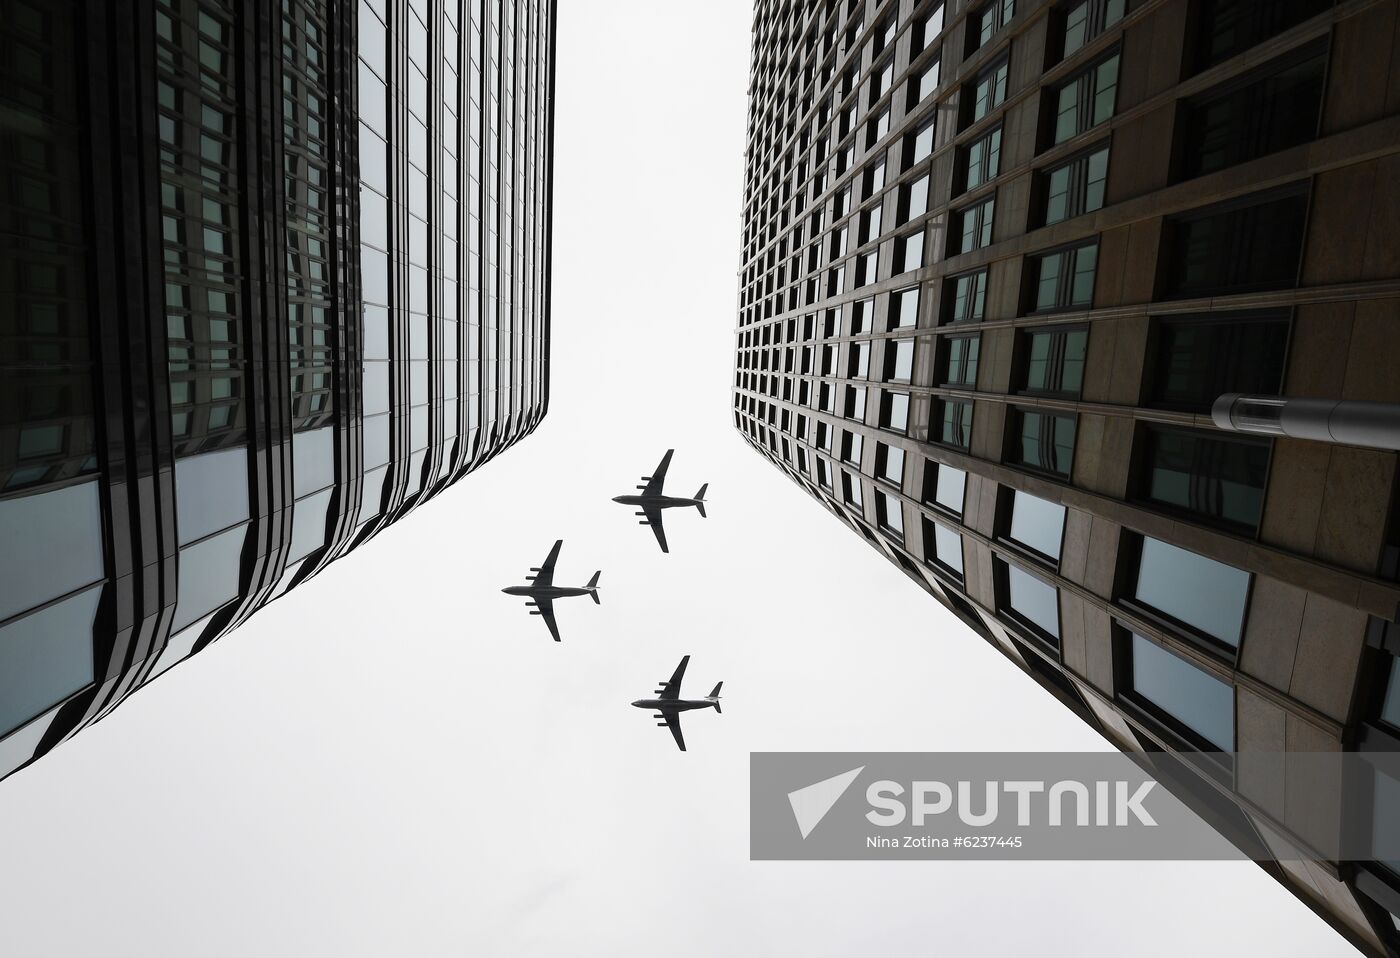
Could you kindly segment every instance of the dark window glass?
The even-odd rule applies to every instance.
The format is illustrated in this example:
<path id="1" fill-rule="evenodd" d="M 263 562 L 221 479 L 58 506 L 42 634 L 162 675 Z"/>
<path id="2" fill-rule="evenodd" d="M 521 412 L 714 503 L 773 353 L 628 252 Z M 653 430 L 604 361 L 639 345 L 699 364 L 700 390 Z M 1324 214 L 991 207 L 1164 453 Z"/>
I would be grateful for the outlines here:
<path id="1" fill-rule="evenodd" d="M 1198 72 L 1225 60 L 1328 9 L 1333 0 L 1213 0 L 1198 4 L 1200 14 L 1195 55 L 1195 65 Z"/>
<path id="2" fill-rule="evenodd" d="M 1002 128 L 998 127 L 966 148 L 963 160 L 964 172 L 963 190 L 971 190 L 998 176 L 1001 150 Z"/>
<path id="3" fill-rule="evenodd" d="M 884 377 L 886 381 L 909 382 L 912 376 L 914 345 L 913 340 L 907 339 L 888 341 L 886 345 Z"/>
<path id="4" fill-rule="evenodd" d="M 902 487 L 905 457 L 904 452 L 901 448 L 887 445 L 883 443 L 877 443 L 876 450 L 876 474 L 878 478 L 897 487 Z"/>
<path id="5" fill-rule="evenodd" d="M 1208 411 L 1216 398 L 1225 393 L 1276 395 L 1281 387 L 1289 320 L 1279 316 L 1245 316 L 1226 314 L 1208 314 L 1201 316 L 1160 317 L 1155 320 L 1154 362 L 1149 403 L 1154 406 L 1200 412 Z"/>
<path id="6" fill-rule="evenodd" d="M 1317 135 L 1326 63 L 1326 40 L 1279 58 L 1241 78 L 1236 78 L 1187 101 L 1184 121 L 1185 137 L 1183 159 L 1185 176 L 1189 178 L 1225 168 L 1314 139 Z"/>
<path id="7" fill-rule="evenodd" d="M 971 85 L 963 90 L 967 104 L 966 122 L 971 123 L 981 119 L 1003 103 L 1006 97 L 1009 73 L 1008 62 L 1004 57 L 999 62 L 988 67 L 978 74 Z"/>
<path id="8" fill-rule="evenodd" d="M 899 393 L 884 392 L 881 398 L 880 427 L 904 434 L 907 428 L 909 398 L 907 394 Z"/>
<path id="9" fill-rule="evenodd" d="M 1078 307 L 1087 307 L 1092 304 L 1097 260 L 1097 240 L 1089 244 L 1039 255 L 1031 258 L 1030 273 L 1033 279 L 1031 311 L 1045 311 Z"/>
<path id="10" fill-rule="evenodd" d="M 969 54 L 985 45 L 1015 14 L 1015 0 L 990 0 L 983 6 L 969 15 L 967 29 L 967 50 Z"/>
<path id="11" fill-rule="evenodd" d="M 1147 500 L 1176 509 L 1185 510 L 1211 521 L 1245 528 L 1252 534 L 1260 521 L 1269 455 L 1269 442 L 1166 427 L 1152 427 L 1148 430 L 1141 494 Z"/>
<path id="12" fill-rule="evenodd" d="M 1053 143 L 1059 144 L 1094 127 L 1110 118 L 1114 113 L 1119 70 L 1119 56 L 1116 52 L 1109 57 L 1090 67 L 1057 88 L 1051 98 L 1054 110 Z"/>
<path id="13" fill-rule="evenodd" d="M 951 466 L 925 459 L 923 499 L 925 503 L 935 504 L 957 515 L 962 515 L 965 495 L 966 473 Z"/>
<path id="14" fill-rule="evenodd" d="M 904 151 L 904 168 L 907 169 L 930 156 L 933 150 L 935 137 L 935 116 L 930 116 L 917 127 L 914 132 L 905 136 Z"/>
<path id="15" fill-rule="evenodd" d="M 976 382 L 980 343 L 980 335 L 942 337 L 942 361 L 940 365 L 940 378 L 943 385 L 975 388 Z"/>
<path id="16" fill-rule="evenodd" d="M 1305 192 L 1294 192 L 1265 199 L 1249 198 L 1248 205 L 1234 204 L 1169 220 L 1171 238 L 1167 285 L 1170 296 L 1190 296 L 1289 287 L 1296 285 L 1301 256 L 1308 199 Z"/>
<path id="17" fill-rule="evenodd" d="M 1066 478 L 1070 477 L 1075 443 L 1076 424 L 1072 416 L 1054 414 L 1038 411 L 1013 408 L 1010 417 L 1013 430 L 1012 460 L 1024 466 Z"/>
<path id="18" fill-rule="evenodd" d="M 939 414 L 936 426 L 936 436 L 934 441 L 964 449 L 968 448 L 970 441 L 971 423 L 974 404 L 968 401 L 942 400 L 937 403 Z"/>
<path id="19" fill-rule="evenodd" d="M 946 322 L 952 323 L 965 322 L 977 322 L 983 320 L 987 287 L 988 270 L 984 269 L 952 278 L 948 282 L 948 318 Z"/>
<path id="20" fill-rule="evenodd" d="M 1070 56 L 1106 29 L 1123 18 L 1126 7 L 1126 0 L 1078 0 L 1069 5 L 1065 12 L 1062 50 L 1063 56 Z"/>
<path id="21" fill-rule="evenodd" d="M 1400 731 L 1400 657 L 1391 656 L 1389 662 L 1387 685 L 1382 704 L 1380 717 L 1382 721 Z"/>
<path id="22" fill-rule="evenodd" d="M 949 235 L 948 255 L 951 256 L 985 247 L 991 244 L 995 205 L 995 196 L 986 199 L 966 209 L 954 212 L 952 216 L 953 225 Z"/>
<path id="23" fill-rule="evenodd" d="M 1109 150 L 1106 144 L 1092 152 L 1078 156 L 1066 163 L 1039 174 L 1041 183 L 1040 190 L 1044 205 L 1041 211 L 1041 218 L 1045 226 L 1101 209 L 1104 204 Z"/>
<path id="24" fill-rule="evenodd" d="M 1088 331 L 1084 329 L 1052 329 L 1025 334 L 1025 375 L 1023 391 L 1028 393 L 1078 397 L 1081 391 L 1087 348 Z"/>
<path id="25" fill-rule="evenodd" d="M 877 521 L 882 530 L 893 534 L 903 541 L 903 519 L 902 504 L 899 498 L 888 493 L 881 491 L 876 495 L 876 503 Z"/>

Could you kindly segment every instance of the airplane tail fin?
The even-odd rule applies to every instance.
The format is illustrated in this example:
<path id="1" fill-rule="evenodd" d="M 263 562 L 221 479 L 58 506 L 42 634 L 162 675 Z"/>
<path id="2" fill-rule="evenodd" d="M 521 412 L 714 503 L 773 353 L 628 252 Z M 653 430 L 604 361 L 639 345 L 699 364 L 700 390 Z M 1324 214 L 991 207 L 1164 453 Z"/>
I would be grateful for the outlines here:
<path id="1" fill-rule="evenodd" d="M 721 688 L 723 683 L 719 682 L 714 688 L 707 698 L 715 708 L 717 712 L 722 714 L 719 701 Z"/>
<path id="2" fill-rule="evenodd" d="M 586 586 L 592 599 L 595 603 L 600 605 L 601 602 L 597 592 L 598 584 L 602 572 L 598 570 L 589 581 Z"/>
<path id="3" fill-rule="evenodd" d="M 696 501 L 696 506 L 702 517 L 707 517 L 704 501 L 704 497 L 708 487 L 708 483 L 702 485 L 694 497 Z"/>

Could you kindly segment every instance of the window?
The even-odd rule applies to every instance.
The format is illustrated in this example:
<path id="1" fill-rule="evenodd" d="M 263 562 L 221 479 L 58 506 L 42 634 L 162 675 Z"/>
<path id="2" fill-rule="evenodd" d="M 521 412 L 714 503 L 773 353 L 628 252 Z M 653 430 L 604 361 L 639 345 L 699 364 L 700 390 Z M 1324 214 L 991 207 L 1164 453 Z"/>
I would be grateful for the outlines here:
<path id="1" fill-rule="evenodd" d="M 925 460 L 923 502 L 934 504 L 957 515 L 962 515 L 966 480 L 966 473 L 956 468 L 929 460 Z"/>
<path id="2" fill-rule="evenodd" d="M 1097 239 L 1089 244 L 1039 255 L 1032 258 L 1029 273 L 1033 282 L 1033 312 L 1091 306 L 1092 302 L 1097 258 Z"/>
<path id="3" fill-rule="evenodd" d="M 1053 143 L 1059 144 L 1094 127 L 1110 118 L 1114 112 L 1118 79 L 1119 55 L 1115 53 L 1062 84 L 1052 96 L 1055 107 Z"/>
<path id="4" fill-rule="evenodd" d="M 1170 241 L 1167 280 L 1168 294 L 1179 297 L 1293 287 L 1297 282 L 1308 202 L 1306 191 L 1294 190 L 1281 194 L 1258 195 L 1168 219 Z"/>
<path id="5" fill-rule="evenodd" d="M 896 242 L 894 264 L 894 271 L 896 275 L 917 270 L 923 266 L 923 254 L 924 232 L 920 231 L 900 238 Z"/>
<path id="6" fill-rule="evenodd" d="M 940 2 L 928 14 L 916 21 L 912 37 L 913 43 L 911 57 L 927 48 L 943 29 L 944 23 L 944 5 Z"/>
<path id="7" fill-rule="evenodd" d="M 917 286 L 893 292 L 890 299 L 889 329 L 909 328 L 917 325 L 919 300 L 919 288 Z"/>
<path id="8" fill-rule="evenodd" d="M 1272 0 L 1264 4 L 1253 0 L 1215 0 L 1201 5 L 1194 60 L 1197 72 L 1224 61 L 1328 9 L 1333 0 Z"/>
<path id="9" fill-rule="evenodd" d="M 1184 659 L 1135 633 L 1130 633 L 1130 687 L 1127 698 L 1138 701 L 1179 735 L 1206 750 L 1233 751 L 1235 742 L 1234 695 L 1231 686 Z"/>
<path id="10" fill-rule="evenodd" d="M 1070 56 L 1109 27 L 1121 20 L 1125 12 L 1126 0 L 1078 0 L 1071 3 L 1065 13 L 1062 53 L 1065 57 Z"/>
<path id="11" fill-rule="evenodd" d="M 863 505 L 861 483 L 859 478 L 843 471 L 841 475 L 843 496 L 846 503 L 859 508 Z"/>
<path id="12" fill-rule="evenodd" d="M 979 73 L 965 94 L 970 104 L 970 113 L 966 121 L 968 124 L 977 122 L 1003 103 L 1007 95 L 1008 71 L 1008 61 L 1004 56 L 999 62 L 988 67 Z"/>
<path id="13" fill-rule="evenodd" d="M 1380 720 L 1400 732 L 1400 656 L 1391 655 L 1389 659 L 1388 675 L 1380 712 Z"/>
<path id="14" fill-rule="evenodd" d="M 967 30 L 967 53 L 970 54 L 983 46 L 1014 16 L 1015 6 L 1014 0 L 990 0 L 983 7 L 969 15 Z"/>
<path id="15" fill-rule="evenodd" d="M 1209 522 L 1238 528 L 1253 536 L 1260 521 L 1270 449 L 1269 441 L 1151 425 L 1147 429 L 1140 495 L 1146 500 L 1176 510 L 1188 512 Z"/>
<path id="16" fill-rule="evenodd" d="M 884 377 L 886 381 L 909 382 L 912 376 L 914 342 L 908 338 L 899 340 L 887 340 L 886 345 Z"/>
<path id="17" fill-rule="evenodd" d="M 882 428 L 904 434 L 907 429 L 909 398 L 907 394 L 884 391 L 881 397 L 880 419 L 879 423 Z"/>
<path id="18" fill-rule="evenodd" d="M 1044 205 L 1040 215 L 1044 224 L 1049 225 L 1100 209 L 1104 204 L 1109 150 L 1106 143 L 1092 152 L 1080 155 L 1061 165 L 1041 173 L 1038 178 Z"/>
<path id="19" fill-rule="evenodd" d="M 978 360 L 980 345 L 980 334 L 942 337 L 942 361 L 939 366 L 941 383 L 946 386 L 962 387 L 971 389 L 976 387 Z"/>
<path id="20" fill-rule="evenodd" d="M 998 612 L 1036 638 L 1058 647 L 1059 633 L 1058 591 L 1054 586 L 1015 565 L 1006 562 L 998 558 L 993 561 L 997 587 Z"/>
<path id="21" fill-rule="evenodd" d="M 866 342 L 857 342 L 851 344 L 848 355 L 847 378 L 854 379 L 864 379 L 868 378 L 870 343 Z"/>
<path id="22" fill-rule="evenodd" d="M 850 335 L 862 335 L 872 331 L 873 325 L 874 299 L 859 300 L 852 304 Z"/>
<path id="23" fill-rule="evenodd" d="M 884 157 L 866 167 L 864 175 L 864 195 L 868 200 L 884 187 L 886 168 Z"/>
<path id="24" fill-rule="evenodd" d="M 1010 518 L 1008 538 L 1057 565 L 1060 555 L 1066 512 L 1065 507 L 1015 489 L 1010 495 Z"/>
<path id="25" fill-rule="evenodd" d="M 829 490 L 833 488 L 833 483 L 831 475 L 831 468 L 826 461 L 818 457 L 817 464 L 818 481 L 821 486 Z"/>
<path id="26" fill-rule="evenodd" d="M 902 504 L 898 497 L 885 492 L 879 491 L 876 497 L 876 505 L 877 521 L 882 530 L 899 535 L 902 542 L 904 528 Z"/>
<path id="27" fill-rule="evenodd" d="M 939 569 L 957 580 L 962 582 L 963 572 L 963 555 L 962 538 L 959 532 L 940 522 L 922 516 L 922 526 L 925 560 L 929 565 Z"/>
<path id="28" fill-rule="evenodd" d="M 1184 176 L 1188 178 L 1210 173 L 1315 139 L 1318 132 L 1318 117 L 1322 101 L 1327 49 L 1325 39 L 1289 53 L 1242 77 L 1235 78 L 1185 102 L 1185 145 L 1182 154 Z"/>
<path id="29" fill-rule="evenodd" d="M 897 487 L 902 487 L 905 456 L 901 448 L 887 445 L 883 443 L 877 443 L 876 450 L 876 477 Z"/>
<path id="30" fill-rule="evenodd" d="M 938 400 L 939 415 L 937 422 L 937 435 L 934 441 L 966 450 L 970 443 L 970 436 L 973 405 L 970 401 L 950 400 Z"/>
<path id="31" fill-rule="evenodd" d="M 1286 314 L 1213 313 L 1194 316 L 1159 317 L 1154 320 L 1149 405 L 1195 412 L 1207 412 L 1216 398 L 1225 393 L 1277 395 L 1281 387 L 1289 325 Z"/>
<path id="32" fill-rule="evenodd" d="M 986 268 L 948 279 L 949 323 L 970 322 L 978 322 L 983 319 L 987 286 L 988 272 Z"/>
<path id="33" fill-rule="evenodd" d="M 929 176 L 925 175 L 916 180 L 901 187 L 899 206 L 899 220 L 900 224 L 924 215 L 927 211 Z"/>
<path id="34" fill-rule="evenodd" d="M 1147 607 L 1223 644 L 1232 650 L 1239 644 L 1250 582 L 1250 573 L 1149 537 L 1143 537 L 1133 599 Z"/>
<path id="35" fill-rule="evenodd" d="M 892 56 L 872 71 L 871 86 L 868 105 L 873 108 L 884 92 L 888 90 L 893 80 L 894 72 L 894 62 Z"/>
<path id="36" fill-rule="evenodd" d="M 1013 440 L 1010 458 L 1015 463 L 1066 479 L 1071 475 L 1076 428 L 1075 420 L 1072 416 L 1018 408 L 1012 408 L 1010 418 Z"/>
<path id="37" fill-rule="evenodd" d="M 890 131 L 890 111 L 887 107 L 879 113 L 876 117 L 867 123 L 866 148 L 873 149 L 880 139 L 884 137 Z"/>
<path id="38" fill-rule="evenodd" d="M 858 467 L 860 466 L 863 441 L 860 434 L 847 430 L 842 433 L 841 448 L 841 458 L 843 462 L 853 463 Z"/>
<path id="39" fill-rule="evenodd" d="M 862 211 L 860 216 L 859 239 L 859 245 L 863 245 L 879 237 L 881 232 L 882 207 L 877 204 Z"/>
<path id="40" fill-rule="evenodd" d="M 878 250 L 872 250 L 858 257 L 856 267 L 853 288 L 858 288 L 872 284 L 877 281 L 878 259 Z"/>
<path id="41" fill-rule="evenodd" d="M 998 176 L 1002 136 L 1002 128 L 998 127 L 967 147 L 964 156 L 964 191 L 973 189 Z"/>
<path id="42" fill-rule="evenodd" d="M 938 85 L 940 73 L 940 60 L 936 58 L 909 80 L 908 96 L 906 104 L 906 111 L 913 111 L 919 103 L 932 94 Z"/>
<path id="43" fill-rule="evenodd" d="M 907 169 L 930 156 L 933 150 L 935 138 L 935 116 L 930 116 L 917 127 L 914 132 L 905 137 L 904 150 L 904 167 Z"/>
<path id="44" fill-rule="evenodd" d="M 1076 398 L 1080 395 L 1087 349 L 1088 330 L 1084 329 L 1051 329 L 1031 332 L 1025 335 L 1025 377 L 1022 392 L 1037 394 Z"/>
<path id="45" fill-rule="evenodd" d="M 991 244 L 995 204 L 995 197 L 991 196 L 963 210 L 954 212 L 952 216 L 952 227 L 950 231 L 948 255 L 952 256 L 982 248 Z"/>

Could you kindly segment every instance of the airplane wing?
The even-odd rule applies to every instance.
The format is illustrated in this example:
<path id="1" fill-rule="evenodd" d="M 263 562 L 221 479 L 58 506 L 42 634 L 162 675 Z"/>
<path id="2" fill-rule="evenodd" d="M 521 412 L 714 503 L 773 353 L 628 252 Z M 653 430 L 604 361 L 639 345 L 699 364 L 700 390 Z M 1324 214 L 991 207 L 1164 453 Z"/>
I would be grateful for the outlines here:
<path id="1" fill-rule="evenodd" d="M 661 495 L 663 488 L 666 474 L 674 449 L 668 449 L 661 461 L 651 476 L 643 477 L 647 482 L 643 495 Z"/>
<path id="2" fill-rule="evenodd" d="M 662 684 L 656 693 L 661 700 L 673 700 L 678 698 L 682 681 L 690 657 L 688 654 L 683 657 L 671 678 Z"/>
<path id="3" fill-rule="evenodd" d="M 562 540 L 557 540 L 541 567 L 530 569 L 537 574 L 533 578 L 533 585 L 546 587 L 552 584 L 552 579 L 558 555 L 562 545 Z"/>
<path id="4" fill-rule="evenodd" d="M 656 508 L 644 508 L 646 523 L 652 528 L 663 553 L 669 553 L 666 537 L 664 533 L 662 511 Z"/>
<path id="5" fill-rule="evenodd" d="M 665 723 L 671 732 L 678 746 L 681 751 L 686 751 L 686 747 L 683 738 L 678 711 L 674 709 L 666 709 L 658 713 L 658 716 L 664 719 Z"/>
<path id="6" fill-rule="evenodd" d="M 554 614 L 552 599 L 536 599 L 537 614 L 541 615 L 554 640 L 559 643 L 561 640 Z"/>

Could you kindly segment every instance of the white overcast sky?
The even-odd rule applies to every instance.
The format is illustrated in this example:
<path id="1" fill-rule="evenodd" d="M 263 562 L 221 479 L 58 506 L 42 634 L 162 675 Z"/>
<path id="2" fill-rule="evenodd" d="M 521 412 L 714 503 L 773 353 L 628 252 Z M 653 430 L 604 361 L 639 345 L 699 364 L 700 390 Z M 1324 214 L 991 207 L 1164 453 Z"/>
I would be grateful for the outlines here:
<path id="1" fill-rule="evenodd" d="M 728 954 L 1355 954 L 1343 940 L 1252 863 L 749 863 L 747 795 L 750 750 L 1091 750 L 1107 745 L 745 445 L 729 422 L 751 4 L 744 0 L 562 0 L 559 10 L 552 411 L 535 435 L 128 701 L 114 715 L 0 786 L 0 954 L 8 956 L 374 956 Z M 664 557 L 627 508 L 609 502 L 651 469 L 667 446 L 676 447 L 667 490 L 683 496 L 710 482 L 710 519 L 677 510 L 666 517 L 673 553 Z M 601 567 L 603 606 L 579 599 L 559 603 L 562 645 L 500 587 L 517 582 L 562 537 L 559 581 L 579 585 Z M 686 754 L 629 701 L 649 692 L 690 652 L 687 691 L 699 695 L 725 680 L 725 711 L 688 714 Z"/>

